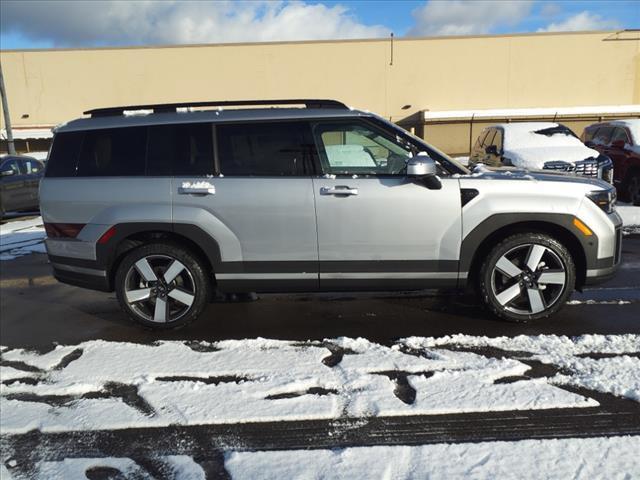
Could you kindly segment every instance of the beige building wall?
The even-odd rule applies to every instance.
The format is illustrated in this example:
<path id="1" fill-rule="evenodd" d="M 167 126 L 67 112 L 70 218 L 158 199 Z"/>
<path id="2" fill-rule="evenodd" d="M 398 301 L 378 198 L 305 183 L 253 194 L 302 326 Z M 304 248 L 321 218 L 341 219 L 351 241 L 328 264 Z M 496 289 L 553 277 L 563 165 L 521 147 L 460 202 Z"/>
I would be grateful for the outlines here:
<path id="1" fill-rule="evenodd" d="M 617 105 L 640 103 L 640 38 L 618 39 L 614 32 L 568 33 L 409 39 L 391 39 L 129 48 L 74 49 L 0 52 L 14 127 L 53 125 L 79 116 L 86 109 L 116 105 L 188 101 L 285 98 L 334 98 L 359 108 L 371 110 L 397 122 L 421 110 L 440 110 Z M 452 128 L 451 135 L 468 136 L 468 130 Z M 457 140 L 447 151 L 454 151 L 465 143 Z"/>

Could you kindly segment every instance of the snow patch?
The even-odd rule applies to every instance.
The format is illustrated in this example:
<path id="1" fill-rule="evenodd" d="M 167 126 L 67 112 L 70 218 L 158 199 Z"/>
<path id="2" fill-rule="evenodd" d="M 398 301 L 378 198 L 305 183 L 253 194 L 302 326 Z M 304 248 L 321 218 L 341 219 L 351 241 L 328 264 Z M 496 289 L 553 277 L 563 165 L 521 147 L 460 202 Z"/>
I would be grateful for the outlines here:
<path id="1" fill-rule="evenodd" d="M 447 480 L 453 478 L 493 479 L 498 478 L 528 478 L 547 479 L 566 478 L 590 480 L 594 478 L 634 478 L 640 475 L 640 462 L 636 453 L 640 450 L 640 437 L 623 437 L 575 439 L 526 440 L 515 442 L 493 442 L 450 444 L 439 444 L 420 446 L 394 446 L 356 447 L 332 450 L 308 450 L 286 451 L 232 452 L 226 455 L 225 467 L 234 480 L 253 479 L 336 479 L 365 480 L 376 478 Z"/>
<path id="2" fill-rule="evenodd" d="M 574 357 L 580 352 L 598 350 L 631 352 L 640 350 L 638 335 L 573 339 L 552 336 L 491 339 L 484 337 L 409 338 L 389 347 L 361 338 L 341 338 L 301 343 L 266 339 L 232 340 L 195 345 L 188 342 L 166 341 L 148 345 L 118 342 L 92 341 L 73 346 L 61 346 L 44 354 L 17 349 L 2 353 L 3 360 L 19 362 L 40 370 L 32 374 L 39 382 L 11 382 L 0 387 L 3 406 L 0 427 L 4 433 L 19 433 L 34 429 L 57 431 L 130 428 L 152 426 L 210 424 L 354 417 L 430 414 L 598 406 L 597 402 L 552 385 L 569 382 L 585 384 L 586 380 L 579 376 L 548 381 L 544 378 L 512 382 L 497 382 L 500 378 L 525 376 L 530 367 L 514 358 L 492 358 L 481 354 L 445 349 L 447 343 L 502 346 L 500 348 L 532 351 L 541 361 L 594 371 L 593 383 L 612 392 L 633 398 L 640 389 L 640 366 L 634 372 L 635 357 L 617 367 L 625 366 L 625 376 L 614 377 L 612 368 L 596 370 Z M 19 374 L 10 370 L 8 374 L 14 378 Z"/>
<path id="3" fill-rule="evenodd" d="M 33 253 L 46 253 L 44 242 L 46 235 L 41 216 L 33 219 L 18 221 L 11 221 L 4 224 L 0 225 L 0 260 L 11 260 L 17 257 Z"/>

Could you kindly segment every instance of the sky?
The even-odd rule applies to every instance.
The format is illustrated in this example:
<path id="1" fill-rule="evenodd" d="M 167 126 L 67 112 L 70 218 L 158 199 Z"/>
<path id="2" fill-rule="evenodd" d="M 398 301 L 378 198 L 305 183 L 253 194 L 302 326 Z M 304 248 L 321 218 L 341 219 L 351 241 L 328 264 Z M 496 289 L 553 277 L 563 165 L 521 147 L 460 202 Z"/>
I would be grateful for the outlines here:
<path id="1" fill-rule="evenodd" d="M 392 32 L 396 37 L 493 34 L 552 31 L 640 29 L 640 2 L 623 0 L 598 1 L 564 0 L 399 0 L 287 1 L 165 0 L 161 1 L 145 0 L 130 1 L 118 0 L 1 0 L 0 5 L 0 49 L 11 49 L 84 47 L 309 40 L 388 37 Z"/>

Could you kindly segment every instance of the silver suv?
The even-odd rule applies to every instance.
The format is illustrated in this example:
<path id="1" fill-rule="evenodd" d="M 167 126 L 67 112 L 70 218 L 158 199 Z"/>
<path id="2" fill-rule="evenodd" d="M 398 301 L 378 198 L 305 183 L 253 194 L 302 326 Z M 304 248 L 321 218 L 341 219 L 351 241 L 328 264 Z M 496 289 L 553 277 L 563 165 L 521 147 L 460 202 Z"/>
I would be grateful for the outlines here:
<path id="1" fill-rule="evenodd" d="M 601 180 L 521 171 L 496 172 L 485 169 L 472 173 L 427 143 L 373 113 L 355 110 L 331 100 L 285 100 L 146 105 L 92 110 L 57 129 L 40 192 L 41 208 L 48 236 L 46 245 L 56 279 L 78 286 L 115 292 L 124 311 L 136 322 L 151 328 L 179 328 L 199 317 L 216 292 L 302 292 L 476 287 L 481 299 L 495 315 L 514 322 L 545 318 L 559 310 L 575 288 L 611 278 L 620 262 L 621 220 L 615 210 L 615 189 Z"/>

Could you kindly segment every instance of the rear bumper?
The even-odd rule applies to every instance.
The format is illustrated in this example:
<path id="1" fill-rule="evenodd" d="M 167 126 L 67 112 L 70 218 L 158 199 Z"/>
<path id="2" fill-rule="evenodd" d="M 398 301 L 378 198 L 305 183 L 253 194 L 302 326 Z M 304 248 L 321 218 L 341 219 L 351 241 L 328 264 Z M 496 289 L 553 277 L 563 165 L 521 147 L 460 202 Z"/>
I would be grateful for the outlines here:
<path id="1" fill-rule="evenodd" d="M 53 275 L 58 281 L 79 287 L 108 292 L 113 290 L 108 276 L 106 270 L 100 268 L 95 261 L 70 257 L 65 257 L 49 255 L 49 259 L 53 269 Z"/>
<path id="2" fill-rule="evenodd" d="M 106 277 L 102 277 L 88 274 L 69 271 L 53 267 L 53 276 L 59 281 L 63 283 L 84 288 L 106 292 L 110 292 L 112 290 Z"/>

